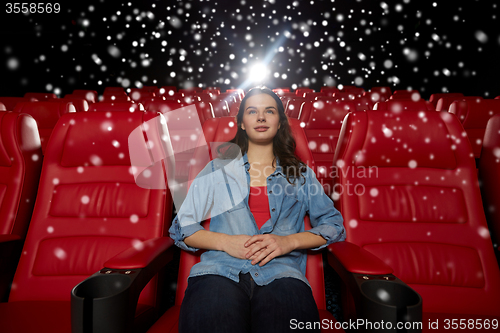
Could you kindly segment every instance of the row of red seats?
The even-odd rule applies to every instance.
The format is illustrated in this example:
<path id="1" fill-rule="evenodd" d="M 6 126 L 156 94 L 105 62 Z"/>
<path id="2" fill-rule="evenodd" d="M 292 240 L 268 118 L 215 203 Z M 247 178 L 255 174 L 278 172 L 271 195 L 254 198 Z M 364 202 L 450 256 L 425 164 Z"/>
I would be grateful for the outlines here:
<path id="1" fill-rule="evenodd" d="M 350 149 L 352 156 L 343 158 L 338 155 L 340 150 L 345 149 L 337 147 L 337 153 L 333 165 L 344 168 L 338 178 L 337 184 L 343 185 L 347 191 L 351 180 L 351 187 L 362 183 L 366 188 L 371 187 L 369 191 L 360 196 L 350 196 L 346 193 L 339 194 L 338 199 L 341 203 L 341 210 L 352 232 L 352 242 L 382 258 L 392 252 L 397 253 L 406 253 L 402 250 L 393 251 L 389 248 L 381 249 L 371 249 L 369 245 L 357 243 L 354 236 L 366 228 L 371 231 L 369 237 L 376 237 L 373 228 L 369 227 L 372 223 L 381 219 L 385 221 L 389 220 L 387 228 L 383 227 L 377 234 L 382 234 L 381 239 L 390 239 L 395 237 L 393 228 L 397 222 L 401 222 L 397 227 L 405 238 L 419 235 L 416 229 L 411 232 L 404 232 L 403 226 L 408 225 L 409 222 L 418 222 L 423 221 L 424 226 L 417 227 L 426 229 L 428 234 L 435 235 L 431 238 L 421 237 L 414 243 L 425 243 L 421 239 L 439 242 L 446 232 L 442 224 L 436 230 L 428 224 L 433 219 L 442 220 L 442 216 L 449 220 L 457 219 L 459 227 L 463 229 L 466 234 L 470 228 L 476 231 L 472 237 L 474 246 L 479 246 L 479 260 L 486 265 L 481 268 L 480 276 L 483 276 L 483 285 L 473 278 L 478 268 L 473 254 L 460 249 L 460 254 L 466 254 L 467 264 L 456 268 L 452 277 L 447 275 L 442 278 L 430 276 L 425 284 L 437 285 L 436 288 L 451 281 L 451 285 L 455 291 L 459 290 L 463 298 L 461 305 L 470 298 L 479 297 L 473 303 L 475 307 L 479 301 L 482 305 L 475 311 L 471 306 L 465 308 L 468 312 L 456 312 L 459 305 L 453 306 L 448 305 L 441 308 L 443 301 L 431 300 L 438 305 L 429 306 L 426 312 L 441 312 L 447 308 L 451 313 L 472 315 L 487 314 L 498 316 L 492 309 L 498 309 L 497 305 L 488 294 L 499 291 L 491 287 L 491 281 L 495 281 L 499 275 L 490 267 L 492 250 L 491 241 L 488 253 L 488 242 L 480 239 L 486 239 L 484 218 L 481 219 L 481 214 L 477 209 L 478 203 L 480 206 L 480 197 L 478 202 L 477 189 L 474 185 L 474 177 L 470 171 L 470 164 L 467 160 L 467 156 L 470 155 L 470 148 L 462 141 L 456 143 L 455 150 L 450 144 L 450 134 L 454 141 L 461 135 L 462 131 L 458 122 L 454 117 L 448 114 L 429 112 L 418 113 L 406 112 L 397 114 L 390 112 L 371 112 L 365 113 L 353 112 L 350 117 L 363 117 L 355 122 L 349 122 L 349 125 L 344 124 L 340 136 L 343 145 L 354 145 Z M 55 188 L 62 180 L 58 176 L 56 182 L 54 176 L 64 171 L 69 178 L 77 178 L 81 180 L 79 168 L 84 172 L 90 171 L 92 178 L 105 169 L 109 172 L 118 172 L 109 168 L 94 168 L 110 166 L 118 159 L 123 159 L 126 155 L 116 158 L 116 151 L 102 151 L 110 148 L 109 142 L 118 141 L 117 145 L 113 144 L 114 148 L 127 146 L 127 141 L 123 139 L 116 140 L 114 130 L 121 127 L 112 124 L 113 120 L 122 117 L 127 120 L 139 116 L 143 118 L 139 121 L 135 121 L 135 125 L 141 123 L 150 117 L 154 117 L 152 113 L 133 113 L 137 116 L 126 113 L 97 113 L 93 114 L 73 114 L 64 116 L 65 121 L 58 122 L 58 128 L 53 133 L 63 132 L 65 134 L 54 134 L 50 141 L 54 141 L 53 145 L 58 147 L 54 156 L 49 157 L 45 156 L 46 161 L 54 162 L 43 162 L 50 165 L 60 163 L 61 167 L 55 168 L 49 172 L 47 177 L 41 176 L 41 183 L 49 187 L 42 193 L 47 193 L 44 205 L 52 205 L 48 202 Z M 370 257 L 371 261 L 377 263 L 377 269 L 368 272 L 365 270 L 358 271 L 368 275 L 379 274 L 389 274 L 393 269 L 397 276 L 404 276 L 403 282 L 412 281 L 411 271 L 419 270 L 431 274 L 434 270 L 425 266 L 425 262 L 413 262 L 413 267 L 407 268 L 404 261 L 391 259 L 391 270 L 385 265 Z M 219 117 L 205 121 L 203 130 L 209 142 L 226 141 L 232 136 L 235 129 L 228 124 L 235 119 Z M 449 262 L 438 262 L 438 264 L 447 264 L 451 262 L 455 265 L 456 258 L 447 253 L 451 248 L 455 251 L 462 245 L 444 246 L 438 245 L 417 244 L 407 250 L 416 253 L 424 253 L 431 256 L 434 251 L 443 252 L 443 258 L 448 256 Z M 298 143 L 297 152 L 310 166 L 314 166 L 315 161 L 311 154 L 310 147 L 301 129 L 300 123 L 291 119 Z M 438 198 L 434 192 L 433 185 L 429 186 L 417 187 L 418 183 L 425 184 L 427 180 L 424 176 L 431 177 L 432 181 L 441 179 L 439 176 L 449 178 L 445 185 L 450 189 L 445 194 L 450 194 L 453 202 L 447 202 Z M 364 166 L 369 168 L 375 166 L 389 175 L 375 179 L 367 177 L 360 180 L 358 175 L 351 175 L 349 167 L 358 169 Z M 394 186 L 394 179 L 399 179 L 407 184 L 409 180 L 412 185 L 416 179 L 417 192 L 399 191 L 392 193 L 383 189 L 388 186 Z M 429 196 L 429 201 L 440 205 L 439 210 L 434 213 L 430 210 L 415 210 L 413 203 L 417 198 L 415 194 L 422 200 L 427 200 L 422 198 Z M 370 204 L 376 207 L 384 207 L 391 202 L 398 203 L 399 216 L 392 216 L 393 208 L 388 206 L 381 210 L 384 216 L 372 216 L 376 211 L 370 211 Z M 348 260 L 343 261 L 343 251 L 335 248 L 330 249 L 335 252 L 336 256 L 329 259 L 338 269 L 338 259 L 342 262 L 344 266 L 349 267 L 348 262 L 353 258 L 351 254 Z M 429 148 L 420 140 L 426 135 L 436 148 L 436 162 L 429 158 Z M 39 232 L 44 235 L 54 233 L 53 217 L 49 222 L 49 227 L 46 220 Z M 50 208 L 41 208 L 44 213 L 39 216 L 44 216 L 49 211 L 57 217 L 57 211 L 62 207 Z M 82 201 L 95 201 L 99 195 L 98 191 L 97 196 L 83 200 L 84 195 L 78 203 L 81 211 L 82 205 L 89 204 Z M 70 154 L 71 147 L 78 147 L 78 151 L 74 157 L 63 158 L 65 154 Z M 86 118 L 98 117 L 97 114 L 101 114 L 101 120 L 96 120 L 96 123 L 80 121 Z M 440 294 L 429 289 L 424 299 L 428 303 L 432 298 L 432 294 Z M 413 134 L 414 127 L 419 122 L 424 123 L 417 125 L 423 130 L 417 135 Z M 66 256 L 55 247 L 53 252 L 57 258 Z M 173 309 L 162 321 L 171 323 Z M 68 205 L 73 201 L 70 192 L 66 192 Z M 392 185 L 379 185 L 378 180 L 389 181 Z M 459 189 L 459 194 L 464 196 L 463 198 L 449 193 L 454 193 L 453 189 Z M 122 131 L 130 133 L 133 128 L 128 125 Z M 87 211 L 77 217 L 88 219 Z M 357 272 L 355 267 L 350 267 L 347 271 L 353 273 Z M 61 224 L 56 227 L 64 229 L 65 221 L 60 221 Z M 120 276 L 118 272 L 111 271 L 110 276 Z M 405 172 L 396 172 L 390 168 L 403 169 Z M 473 294 L 470 290 L 470 284 L 477 289 Z M 30 250 L 31 265 L 35 254 Z M 397 125 L 408 127 L 405 131 L 399 129 Z M 361 221 L 365 221 L 362 228 L 356 228 Z M 356 200 L 351 204 L 344 204 L 343 200 L 347 201 Z M 386 159 L 381 161 L 379 159 L 382 154 L 386 155 Z M 467 271 L 464 267 L 472 267 L 472 273 Z M 461 211 L 456 211 L 457 206 L 464 207 Z M 58 272 L 60 266 L 55 266 L 53 270 Z M 444 239 L 446 244 L 450 242 L 449 237 Z M 455 163 L 450 162 L 453 158 L 460 162 Z M 60 184 L 62 192 L 64 186 L 65 182 Z M 365 145 L 366 149 L 358 147 L 358 145 Z M 95 171 L 86 169 L 90 165 Z M 387 135 L 388 131 L 384 129 L 391 131 L 393 135 Z M 342 276 L 349 281 L 349 275 Z M 420 281 L 421 277 L 417 276 L 415 281 Z M 442 274 L 450 269 L 445 267 Z M 412 151 L 404 147 L 405 143 Z M 51 152 L 50 147 L 47 153 L 50 156 Z M 344 273 L 346 268 L 339 268 Z M 114 129 L 109 132 L 110 125 Z M 80 196 L 81 191 L 74 195 Z M 77 171 L 67 171 L 72 168 Z M 422 201 L 422 207 L 427 206 Z M 478 240 L 477 235 L 483 237 Z M 460 243 L 464 237 L 460 236 Z M 394 178 L 398 173 L 400 177 Z M 397 124 L 391 126 L 391 122 Z M 83 157 L 77 157 L 83 153 Z M 399 201 L 401 197 L 405 201 Z M 38 267 L 43 271 L 44 267 Z M 76 158 L 77 162 L 71 161 Z M 419 282 L 413 283 L 418 286 Z M 137 219 L 142 216 L 138 214 Z M 71 127 L 71 132 L 67 129 Z M 368 136 L 370 140 L 365 140 Z M 393 147 L 398 148 L 393 151 Z M 63 212 L 63 216 L 68 213 Z M 367 280 L 371 280 L 370 275 Z M 466 229 L 462 228 L 465 224 Z M 405 243 L 409 242 L 406 238 Z M 38 247 L 39 241 L 36 241 Z M 453 276 L 461 276 L 460 278 Z M 409 223 L 411 225 L 416 223 Z"/>

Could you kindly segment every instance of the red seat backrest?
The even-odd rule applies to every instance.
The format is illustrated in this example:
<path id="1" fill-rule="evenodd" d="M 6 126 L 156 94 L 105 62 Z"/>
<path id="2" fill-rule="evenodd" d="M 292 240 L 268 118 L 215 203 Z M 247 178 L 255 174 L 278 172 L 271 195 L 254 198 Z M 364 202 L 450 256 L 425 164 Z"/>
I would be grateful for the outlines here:
<path id="1" fill-rule="evenodd" d="M 43 158 L 40 140 L 35 120 L 30 115 L 11 112 L 0 112 L 0 235 L 16 235 L 23 240 L 26 234 L 34 205 Z"/>
<path id="2" fill-rule="evenodd" d="M 451 104 L 449 108 L 449 112 L 455 114 L 463 125 L 473 149 L 474 158 L 479 158 L 481 155 L 482 143 L 487 123 L 490 118 L 494 115 L 500 113 L 500 100 L 490 99 L 470 99 L 466 100 L 456 101 Z"/>
<path id="3" fill-rule="evenodd" d="M 78 89 L 73 91 L 72 95 L 82 97 L 90 103 L 94 103 L 97 102 L 98 98 L 98 96 L 97 91 L 91 90 L 84 90 Z"/>
<path id="4" fill-rule="evenodd" d="M 355 112 L 348 115 L 343 124 L 335 156 L 335 163 L 339 167 L 336 190 L 339 194 L 338 206 L 344 218 L 347 240 L 371 252 L 393 268 L 394 274 L 418 292 L 423 297 L 423 311 L 454 314 L 500 315 L 500 274 L 486 225 L 471 147 L 467 140 L 463 140 L 463 129 L 455 115 L 442 112 L 418 112 L 402 112 L 398 114 L 381 112 Z"/>
<path id="5" fill-rule="evenodd" d="M 71 102 L 55 100 L 51 101 L 32 102 L 18 103 L 13 112 L 26 113 L 32 116 L 37 123 L 38 129 L 40 136 L 42 151 L 44 153 L 53 129 L 61 116 L 68 113 L 77 111 Z"/>
<path id="6" fill-rule="evenodd" d="M 433 111 L 435 110 L 432 104 L 428 102 L 423 99 L 416 100 L 408 99 L 391 99 L 384 102 L 379 102 L 375 104 L 373 110 L 382 111 L 389 111 L 395 113 L 406 111 Z"/>
<path id="7" fill-rule="evenodd" d="M 65 114 L 57 124 L 45 155 L 36 204 L 20 262 L 14 280 L 16 287 L 11 292 L 9 301 L 40 300 L 69 301 L 72 288 L 82 280 L 100 270 L 105 262 L 115 255 L 147 239 L 166 236 L 170 221 L 172 200 L 168 189 L 151 189 L 138 186 L 134 179 L 129 152 L 129 138 L 132 132 L 139 133 L 136 144 L 146 146 L 146 140 L 152 140 L 143 123 L 156 116 L 149 113 L 99 112 Z M 140 304 L 154 306 L 156 302 L 156 278 L 144 290 L 139 300 Z M 145 174 L 137 180 L 143 185 L 159 179 Z M 150 164 L 148 153 L 144 162 Z"/>
<path id="8" fill-rule="evenodd" d="M 90 112 L 100 111 L 101 112 L 105 111 L 116 112 L 139 112 L 144 111 L 144 107 L 139 103 L 135 103 L 131 101 L 118 101 L 114 102 L 108 101 L 107 102 L 101 101 L 102 102 L 95 103 L 90 106 L 88 110 Z"/>
<path id="9" fill-rule="evenodd" d="M 0 97 L 0 102 L 5 105 L 6 111 L 13 111 L 18 103 L 39 101 L 35 98 L 34 98 L 14 97 Z"/>
<path id="10" fill-rule="evenodd" d="M 310 252 L 308 256 L 306 275 L 313 289 L 313 294 L 319 309 L 323 310 L 326 309 L 325 299 L 323 269 L 321 252 L 315 253 Z M 206 142 L 210 148 L 210 143 L 215 142 L 226 142 L 233 138 L 236 132 L 236 126 L 234 126 L 234 117 L 221 117 L 207 120 L 203 125 L 203 130 Z M 202 251 L 192 253 L 185 251 L 181 251 L 175 305 L 181 305 L 185 290 L 187 286 L 187 280 L 192 266 L 198 262 Z M 296 155 L 305 163 L 315 171 L 315 167 L 311 152 L 307 146 L 307 139 L 297 119 L 289 119 L 289 121 L 296 144 Z M 197 163 L 189 170 L 189 179 L 194 179 L 195 177 L 209 161 Z M 305 217 L 306 229 L 310 228 L 308 215 Z M 206 147 L 194 152 L 196 154 L 206 152 Z M 209 219 L 204 224 L 205 228 L 208 228 Z"/>
<path id="11" fill-rule="evenodd" d="M 444 98 L 456 100 L 454 99 L 459 99 L 464 96 L 463 95 L 462 93 L 434 93 L 436 94 L 432 94 L 429 99 L 429 102 L 433 104 L 434 107 L 437 111 L 437 104 L 439 100 L 439 99 Z M 447 109 L 447 105 L 442 107 L 446 107 Z"/>
<path id="12" fill-rule="evenodd" d="M 314 158 L 317 170 L 316 174 L 318 179 L 322 184 L 326 194 L 331 195 L 333 187 L 332 167 L 334 154 L 343 120 L 348 113 L 356 110 L 356 105 L 355 101 L 336 102 L 320 100 L 313 102 L 309 117 L 300 120 L 305 122 L 304 130 L 308 141 L 308 146 L 312 153 Z"/>
<path id="13" fill-rule="evenodd" d="M 57 99 L 57 95 L 53 93 L 43 93 L 27 92 L 29 93 L 25 93 L 24 98 L 34 98 L 38 100 L 39 101 L 45 101 L 51 99 Z"/>
<path id="14" fill-rule="evenodd" d="M 42 155 L 40 139 L 35 120 L 30 115 L 11 112 L 0 112 L 0 243 L 2 250 L 0 257 L 0 300 L 5 301 L 11 284 L 32 214 L 36 196 L 42 164 Z"/>
<path id="15" fill-rule="evenodd" d="M 481 156 L 479 160 L 478 166 L 480 185 L 486 217 L 490 231 L 492 235 L 493 243 L 497 245 L 496 249 L 498 252 L 498 245 L 500 241 L 500 113 L 489 119 L 485 132 Z"/>

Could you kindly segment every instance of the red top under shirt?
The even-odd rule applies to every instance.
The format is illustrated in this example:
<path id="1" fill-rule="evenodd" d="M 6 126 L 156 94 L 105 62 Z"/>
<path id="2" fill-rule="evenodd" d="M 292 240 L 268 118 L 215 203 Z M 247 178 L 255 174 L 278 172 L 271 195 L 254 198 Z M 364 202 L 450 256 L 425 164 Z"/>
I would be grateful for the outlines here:
<path id="1" fill-rule="evenodd" d="M 267 190 L 267 186 L 251 186 L 250 189 L 250 194 L 248 204 L 249 202 L 249 207 L 253 215 L 256 222 L 258 228 L 260 229 L 271 217 L 269 208 L 269 204 Z"/>

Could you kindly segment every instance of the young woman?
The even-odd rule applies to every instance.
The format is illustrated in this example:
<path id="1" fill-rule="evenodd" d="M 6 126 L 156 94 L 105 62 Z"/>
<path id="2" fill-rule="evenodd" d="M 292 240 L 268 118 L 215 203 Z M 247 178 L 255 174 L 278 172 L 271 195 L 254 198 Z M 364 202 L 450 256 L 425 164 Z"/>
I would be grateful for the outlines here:
<path id="1" fill-rule="evenodd" d="M 282 103 L 277 95 L 267 88 L 254 88 L 248 92 L 242 102 L 236 117 L 237 133 L 233 139 L 218 149 L 219 157 L 208 163 L 192 183 L 185 200 L 170 228 L 170 234 L 177 246 L 187 250 L 207 249 L 201 256 L 201 261 L 192 268 L 180 313 L 179 332 L 286 332 L 291 330 L 290 322 L 293 318 L 299 322 L 319 322 L 318 311 L 308 282 L 305 277 L 306 249 L 320 249 L 331 243 L 345 240 L 342 215 L 334 208 L 332 201 L 324 192 L 313 171 L 294 155 L 295 143 Z M 199 223 L 211 214 L 210 231 L 203 229 Z M 304 217 L 308 212 L 313 229 L 304 232 Z"/>

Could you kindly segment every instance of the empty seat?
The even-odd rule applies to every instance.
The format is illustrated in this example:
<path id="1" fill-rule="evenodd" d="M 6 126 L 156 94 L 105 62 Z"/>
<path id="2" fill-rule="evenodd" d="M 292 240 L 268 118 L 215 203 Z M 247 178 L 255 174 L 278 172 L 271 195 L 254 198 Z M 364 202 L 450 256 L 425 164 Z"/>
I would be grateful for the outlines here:
<path id="1" fill-rule="evenodd" d="M 245 95 L 245 93 L 243 89 L 227 89 L 225 93 L 231 94 L 235 96 L 237 102 L 241 102 Z"/>
<path id="2" fill-rule="evenodd" d="M 110 102 L 117 101 L 115 102 L 121 101 L 119 102 L 127 101 L 131 101 L 131 98 L 123 91 L 105 91 L 102 97 L 101 102 Z"/>
<path id="3" fill-rule="evenodd" d="M 411 99 L 397 99 L 393 100 L 391 99 L 384 102 L 379 102 L 374 105 L 373 110 L 382 111 L 389 111 L 394 113 L 398 113 L 404 111 L 434 111 L 434 107 L 431 103 L 424 100 L 425 99 L 420 99 L 415 101 Z"/>
<path id="4" fill-rule="evenodd" d="M 155 93 L 154 92 L 150 92 L 146 90 L 136 88 L 132 88 L 129 94 L 128 94 L 132 101 L 139 102 L 144 99 L 149 98 L 155 97 Z"/>
<path id="5" fill-rule="evenodd" d="M 139 281 L 143 272 L 139 269 L 122 269 L 125 264 L 133 267 L 147 258 L 152 239 L 165 237 L 170 223 L 172 202 L 168 189 L 154 189 L 155 181 L 165 180 L 163 175 L 152 173 L 139 175 L 134 178 L 129 151 L 129 136 L 135 132 L 136 145 L 143 146 L 151 140 L 159 145 L 159 141 L 149 135 L 150 130 L 142 131 L 143 125 L 155 115 L 147 113 L 120 113 L 89 112 L 65 114 L 54 128 L 54 134 L 47 147 L 36 203 L 23 251 L 14 279 L 14 284 L 7 303 L 0 303 L 1 332 L 71 332 L 70 298 L 73 287 L 96 272 L 97 281 L 112 280 L 111 289 L 95 291 L 105 293 L 123 287 L 139 274 Z M 155 277 L 140 295 L 137 310 L 137 323 L 154 319 L 159 296 L 158 281 Z M 73 330 L 92 329 L 92 324 L 87 321 L 73 324 Z M 151 165 L 148 149 L 144 148 L 143 158 L 137 167 Z M 122 261 L 124 254 L 137 253 L 135 264 Z M 92 306 L 97 306 L 96 299 L 87 303 L 86 314 L 92 313 Z M 115 307 L 105 307 L 103 311 L 115 311 Z M 134 308 L 128 316 L 134 318 Z M 103 318 L 110 316 L 101 311 Z"/>
<path id="6" fill-rule="evenodd" d="M 368 98 L 374 106 L 377 102 L 383 102 L 389 99 L 390 95 L 388 96 L 376 91 L 371 91 L 363 93 L 362 97 Z"/>
<path id="7" fill-rule="evenodd" d="M 312 101 L 316 100 L 317 97 L 322 96 L 326 96 L 328 95 L 323 92 L 307 92 L 304 94 L 304 98 L 306 98 L 308 100 Z"/>
<path id="8" fill-rule="evenodd" d="M 440 98 L 442 98 L 453 99 L 453 100 L 461 98 L 464 95 L 461 93 L 434 93 L 433 95 L 432 93 L 429 99 L 429 102 L 433 104 L 434 107 L 437 111 L 437 104 Z M 447 109 L 447 108 L 449 105 L 450 104 L 446 105 L 442 105 L 442 107 Z"/>
<path id="9" fill-rule="evenodd" d="M 285 111 L 288 117 L 298 119 L 305 104 L 306 105 L 312 105 L 312 101 L 306 101 L 306 99 L 305 98 L 297 97 L 298 98 L 293 98 L 287 101 L 287 103 L 284 103 Z"/>
<path id="10" fill-rule="evenodd" d="M 321 184 L 322 184 L 326 194 L 330 196 L 333 191 L 333 179 L 335 170 L 332 168 L 334 155 L 343 120 L 348 113 L 356 110 L 356 103 L 352 101 L 345 102 L 315 101 L 307 118 L 300 118 L 305 124 L 304 129 L 308 142 L 308 146 L 312 153 L 316 167 L 316 175 Z"/>
<path id="11" fill-rule="evenodd" d="M 333 96 L 333 93 L 341 91 L 337 88 L 332 86 L 323 86 L 322 88 L 321 86 L 320 92 L 322 92 L 326 94 L 328 96 Z"/>
<path id="12" fill-rule="evenodd" d="M 482 97 L 478 96 L 462 96 L 456 97 L 458 96 L 454 96 L 448 97 L 450 96 L 445 96 L 438 99 L 436 106 L 436 111 L 443 111 L 447 112 L 449 111 L 449 107 L 454 101 L 465 100 L 475 100 L 482 99 Z"/>
<path id="13" fill-rule="evenodd" d="M 500 242 L 500 113 L 489 119 L 485 132 L 481 155 L 479 159 L 478 167 L 481 191 L 484 209 L 489 228 L 496 251 L 497 256 L 500 262 L 499 244 Z"/>
<path id="14" fill-rule="evenodd" d="M 471 144 L 474 156 L 477 160 L 481 155 L 482 143 L 487 123 L 490 118 L 494 115 L 500 113 L 500 101 L 492 99 L 477 99 L 473 98 L 466 100 L 456 101 L 451 104 L 449 108 L 449 112 L 455 114 L 461 122 Z"/>
<path id="15" fill-rule="evenodd" d="M 77 89 L 73 91 L 72 95 L 77 96 L 83 97 L 89 103 L 94 103 L 98 101 L 98 96 L 97 91 L 91 90 L 87 90 Z"/>
<path id="16" fill-rule="evenodd" d="M 120 101 L 114 102 L 109 101 L 107 102 L 101 102 L 95 103 L 90 106 L 88 110 L 93 112 L 96 111 L 129 112 L 137 112 L 144 111 L 144 106 L 140 103 L 136 103 L 124 101 Z"/>
<path id="17" fill-rule="evenodd" d="M 295 94 L 300 97 L 305 97 L 305 93 L 312 92 L 314 92 L 314 90 L 310 88 L 298 88 L 295 90 Z"/>
<path id="18" fill-rule="evenodd" d="M 379 258 L 393 269 L 395 275 L 416 291 L 422 298 L 424 331 L 429 320 L 444 319 L 473 320 L 500 318 L 500 273 L 493 251 L 484 216 L 474 162 L 470 156 L 472 152 L 469 143 L 463 139 L 463 129 L 456 117 L 444 112 L 403 112 L 398 114 L 379 112 L 354 112 L 348 115 L 344 121 L 335 155 L 335 165 L 339 168 L 335 187 L 338 205 L 344 218 L 348 244 L 353 243 Z M 373 286 L 374 297 L 392 302 L 414 302 L 401 296 L 393 301 L 391 297 L 391 290 L 367 276 Z M 353 318 L 352 308 L 344 308 L 344 319 Z"/>
<path id="19" fill-rule="evenodd" d="M 18 103 L 39 101 L 37 99 L 33 97 L 29 98 L 19 97 L 0 97 L 0 101 L 5 107 L 7 111 L 13 111 Z"/>
<path id="20" fill-rule="evenodd" d="M 370 90 L 370 92 L 374 93 L 378 93 L 381 97 L 383 102 L 384 99 L 385 100 L 389 99 L 392 94 L 391 89 L 390 87 L 384 86 L 380 86 L 376 87 L 372 87 Z"/>
<path id="21" fill-rule="evenodd" d="M 337 92 L 333 93 L 332 97 L 336 100 L 339 101 L 346 101 L 353 100 L 356 98 L 356 94 L 354 92 L 346 91 L 342 91 L 344 90 Z"/>
<path id="22" fill-rule="evenodd" d="M 365 91 L 363 88 L 355 86 L 349 85 L 344 85 L 341 91 L 343 92 L 347 92 L 351 94 L 355 95 L 355 97 L 361 97 Z"/>
<path id="23" fill-rule="evenodd" d="M 24 97 L 27 98 L 34 98 L 38 100 L 39 101 L 45 101 L 51 99 L 57 99 L 57 95 L 53 93 L 41 93 L 27 92 L 29 93 L 25 93 Z"/>
<path id="24" fill-rule="evenodd" d="M 42 154 L 39 134 L 35 120 L 30 115 L 11 112 L 0 112 L 0 302 L 5 302 L 7 297 L 24 241 L 34 207 L 42 164 Z"/>
<path id="25" fill-rule="evenodd" d="M 418 90 L 395 90 L 389 99 L 409 99 L 415 101 L 417 101 L 421 99 L 421 98 L 420 94 Z"/>
<path id="26" fill-rule="evenodd" d="M 145 110 L 149 112 L 159 112 L 163 113 L 171 111 L 182 107 L 180 103 L 177 101 L 171 101 L 155 98 L 147 100 L 144 102 L 140 104 L 143 104 Z"/>
<path id="27" fill-rule="evenodd" d="M 67 102 L 71 102 L 75 108 L 76 112 L 84 112 L 88 111 L 89 107 L 89 103 L 87 100 L 80 96 L 70 95 L 65 95 L 65 97 L 60 99 L 58 99 L 58 101 Z"/>
<path id="28" fill-rule="evenodd" d="M 61 116 L 68 113 L 77 111 L 71 102 L 60 102 L 56 100 L 53 102 L 49 101 L 41 102 L 32 102 L 18 103 L 13 112 L 26 113 L 32 116 L 35 120 L 37 124 L 41 142 L 42 152 L 45 153 L 45 150 L 53 129 Z"/>
<path id="29" fill-rule="evenodd" d="M 227 102 L 225 101 L 227 100 L 221 100 L 217 101 L 213 101 L 209 102 L 212 106 L 214 117 L 225 117 L 230 115 L 229 112 L 229 107 Z"/>

